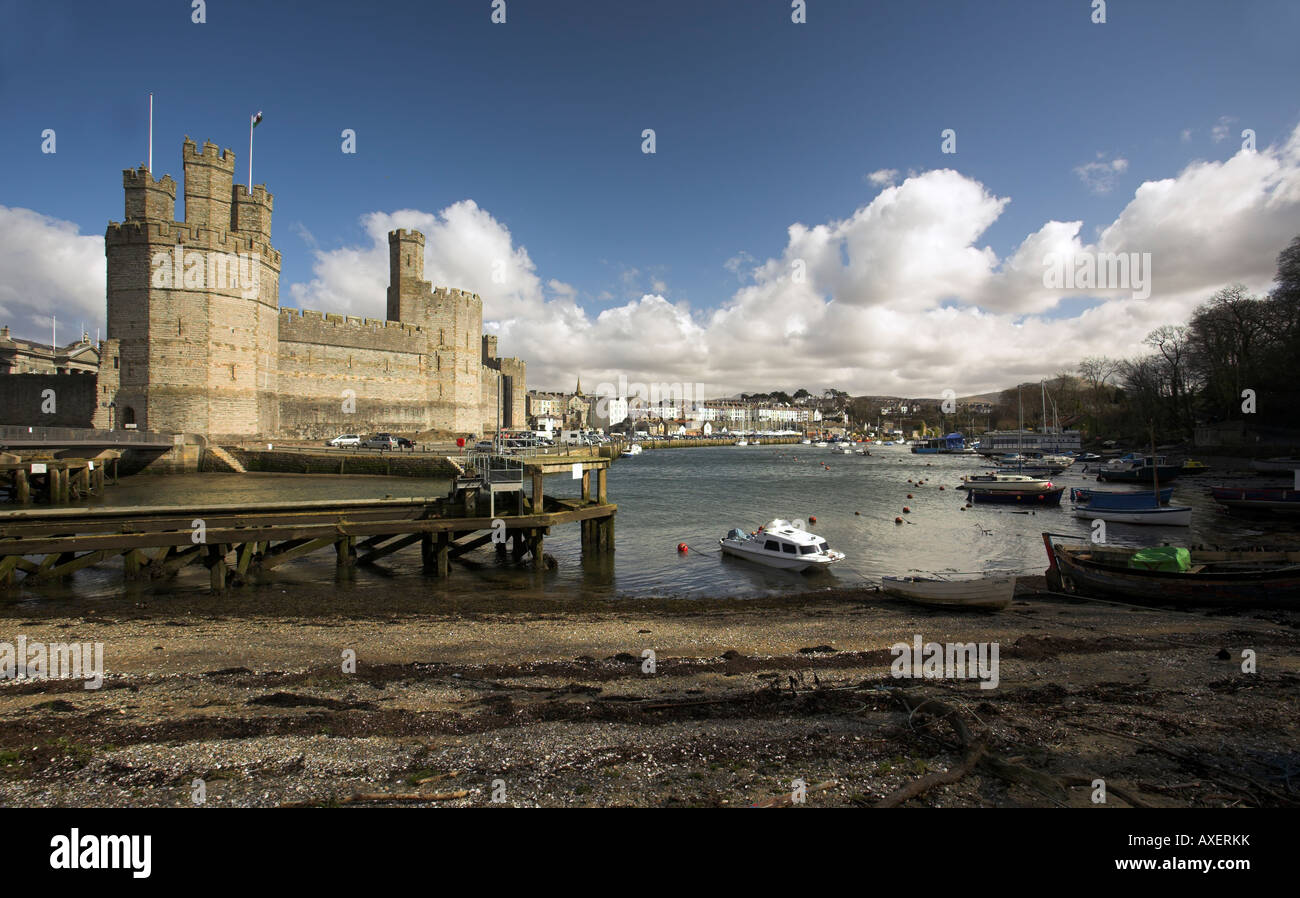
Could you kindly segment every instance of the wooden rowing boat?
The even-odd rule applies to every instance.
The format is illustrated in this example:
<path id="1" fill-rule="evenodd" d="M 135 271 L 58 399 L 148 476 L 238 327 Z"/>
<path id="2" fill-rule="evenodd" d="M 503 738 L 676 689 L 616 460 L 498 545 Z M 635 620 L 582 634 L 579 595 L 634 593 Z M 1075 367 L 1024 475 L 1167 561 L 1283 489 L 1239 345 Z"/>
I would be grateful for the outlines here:
<path id="1" fill-rule="evenodd" d="M 1153 570 L 1129 566 L 1139 547 L 1065 543 L 1058 535 L 1042 533 L 1049 559 L 1048 582 L 1052 589 L 1101 598 L 1114 598 L 1138 604 L 1208 605 L 1300 608 L 1300 551 L 1190 550 L 1187 570 Z"/>
<path id="2" fill-rule="evenodd" d="M 975 579 L 954 580 L 923 577 L 883 577 L 881 588 L 887 594 L 929 606 L 978 610 L 1001 610 L 1010 604 L 1015 592 L 1016 576 L 986 576 Z"/>

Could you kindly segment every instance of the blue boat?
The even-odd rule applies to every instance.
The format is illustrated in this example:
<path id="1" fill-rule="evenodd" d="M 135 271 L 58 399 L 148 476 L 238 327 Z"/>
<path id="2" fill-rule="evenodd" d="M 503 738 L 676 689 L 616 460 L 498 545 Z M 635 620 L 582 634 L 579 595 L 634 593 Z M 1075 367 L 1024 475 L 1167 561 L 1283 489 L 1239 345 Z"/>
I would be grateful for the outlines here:
<path id="1" fill-rule="evenodd" d="M 967 448 L 964 435 L 958 431 L 942 437 L 928 439 L 923 444 L 912 446 L 911 451 L 916 454 L 973 454 L 975 450 Z"/>

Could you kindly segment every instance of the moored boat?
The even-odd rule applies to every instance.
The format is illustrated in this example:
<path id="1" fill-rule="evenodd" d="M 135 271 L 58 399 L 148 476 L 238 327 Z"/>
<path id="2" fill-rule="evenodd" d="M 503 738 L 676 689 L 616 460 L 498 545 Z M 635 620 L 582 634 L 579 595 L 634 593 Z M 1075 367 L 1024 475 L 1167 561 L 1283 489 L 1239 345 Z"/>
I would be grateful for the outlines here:
<path id="1" fill-rule="evenodd" d="M 1145 507 L 1136 503 L 1126 507 L 1110 507 L 1093 503 L 1072 506 L 1074 515 L 1078 517 L 1117 523 L 1163 526 L 1190 526 L 1192 508 L 1188 506 L 1156 505 L 1154 496 L 1147 495 Z"/>
<path id="2" fill-rule="evenodd" d="M 1170 465 L 1164 456 L 1138 455 L 1131 454 L 1106 463 L 1097 471 L 1097 479 L 1101 481 L 1120 482 L 1137 482 L 1150 483 L 1157 478 L 1163 482 L 1171 481 L 1183 471 L 1181 465 Z"/>
<path id="3" fill-rule="evenodd" d="M 1300 513 L 1300 491 L 1287 488 L 1257 488 L 1211 487 L 1212 496 L 1216 502 L 1229 509 L 1262 511 L 1288 513 Z"/>
<path id="4" fill-rule="evenodd" d="M 635 457 L 643 452 L 643 448 L 638 443 L 632 443 L 620 453 L 620 457 L 626 458 Z"/>
<path id="5" fill-rule="evenodd" d="M 985 474 L 963 476 L 961 489 L 979 489 L 987 491 L 1001 490 L 1006 491 L 1044 491 L 1054 489 L 1051 481 L 1026 475 L 1014 474 Z"/>
<path id="6" fill-rule="evenodd" d="M 845 554 L 830 549 L 825 539 L 782 519 L 776 519 L 748 534 L 739 529 L 733 529 L 718 542 L 723 553 L 775 568 L 800 572 L 812 567 L 822 567 L 844 559 Z"/>
<path id="7" fill-rule="evenodd" d="M 1010 604 L 1014 595 L 1016 580 L 1014 575 L 1006 576 L 987 575 L 974 579 L 942 579 L 934 577 L 897 577 L 887 576 L 882 578 L 881 589 L 887 594 L 930 606 L 979 610 L 1000 610 Z"/>
<path id="8" fill-rule="evenodd" d="M 1099 544 L 1071 544 L 1060 540 L 1078 538 L 1042 533 L 1049 559 L 1048 582 L 1053 589 L 1101 598 L 1112 598 L 1142 604 L 1230 605 L 1240 607 L 1300 607 L 1300 551 L 1191 550 L 1168 547 L 1146 549 Z"/>
<path id="9" fill-rule="evenodd" d="M 1150 507 L 1153 493 L 1145 491 L 1118 492 L 1084 488 L 1071 488 L 1071 500 L 1077 504 L 1091 504 L 1100 507 L 1118 508 L 1133 507 Z M 1172 499 L 1173 487 L 1160 488 L 1160 505 L 1167 505 Z"/>
<path id="10" fill-rule="evenodd" d="M 973 487 L 968 489 L 968 495 L 972 502 L 1031 505 L 1059 505 L 1065 487 L 1055 487 L 1044 490 L 1028 490 L 988 489 Z"/>
<path id="11" fill-rule="evenodd" d="M 1257 471 L 1269 473 L 1288 473 L 1300 469 L 1300 457 L 1276 457 L 1267 459 L 1256 459 L 1252 461 L 1252 467 Z"/>

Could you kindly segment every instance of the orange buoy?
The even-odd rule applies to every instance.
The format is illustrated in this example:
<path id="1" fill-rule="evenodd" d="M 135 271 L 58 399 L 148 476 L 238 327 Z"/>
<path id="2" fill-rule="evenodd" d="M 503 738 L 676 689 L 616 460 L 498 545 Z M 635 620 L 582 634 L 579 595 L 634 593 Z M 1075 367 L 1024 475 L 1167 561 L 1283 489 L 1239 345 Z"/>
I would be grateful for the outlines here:
<path id="1" fill-rule="evenodd" d="M 904 520 L 900 517 L 896 516 L 894 520 L 895 524 L 902 524 Z"/>
<path id="2" fill-rule="evenodd" d="M 685 554 L 688 552 L 689 548 L 686 543 L 683 542 L 678 544 L 677 549 L 679 553 Z"/>
<path id="3" fill-rule="evenodd" d="M 815 515 L 810 515 L 809 518 L 809 522 L 812 523 L 816 523 L 817 519 Z"/>

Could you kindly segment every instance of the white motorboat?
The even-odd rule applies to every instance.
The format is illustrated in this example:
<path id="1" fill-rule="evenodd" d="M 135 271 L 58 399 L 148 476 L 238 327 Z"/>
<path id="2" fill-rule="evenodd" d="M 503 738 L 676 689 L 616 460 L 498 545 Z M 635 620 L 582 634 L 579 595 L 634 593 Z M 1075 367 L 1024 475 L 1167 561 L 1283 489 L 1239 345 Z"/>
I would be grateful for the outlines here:
<path id="1" fill-rule="evenodd" d="M 740 439 L 735 442 L 734 446 L 747 446 L 749 445 L 748 441 L 744 439 Z"/>
<path id="2" fill-rule="evenodd" d="M 750 560 L 771 567 L 794 571 L 803 571 L 811 567 L 822 567 L 844 559 L 845 554 L 830 549 L 824 539 L 785 520 L 775 519 L 749 535 L 739 529 L 733 529 L 718 542 L 723 553 Z"/>
<path id="3" fill-rule="evenodd" d="M 986 610 L 1001 610 L 1010 604 L 1014 595 L 1016 576 L 985 575 L 974 579 L 941 579 L 934 577 L 883 577 L 881 586 L 882 592 L 921 604 L 941 607 Z"/>
<path id="4" fill-rule="evenodd" d="M 827 448 L 829 444 L 825 441 L 820 441 L 814 444 L 818 448 Z"/>
<path id="5" fill-rule="evenodd" d="M 1072 505 L 1074 515 L 1079 518 L 1098 519 L 1109 522 L 1164 526 L 1190 526 L 1192 509 L 1190 506 L 1165 506 L 1155 505 L 1153 496 L 1152 504 L 1147 507 L 1117 508 L 1099 508 L 1092 505 Z"/>
<path id="6" fill-rule="evenodd" d="M 811 439 L 806 438 L 799 441 L 804 445 L 811 445 L 812 443 Z"/>
<path id="7" fill-rule="evenodd" d="M 620 453 L 620 456 L 626 458 L 634 457 L 641 454 L 643 451 L 642 447 L 637 443 L 633 443 Z"/>
<path id="8" fill-rule="evenodd" d="M 984 475 L 967 475 L 962 478 L 964 488 L 977 488 L 982 490 L 1013 491 L 1048 491 L 1054 488 L 1051 481 L 1037 478 L 1026 475 L 1012 474 L 986 474 Z"/>

